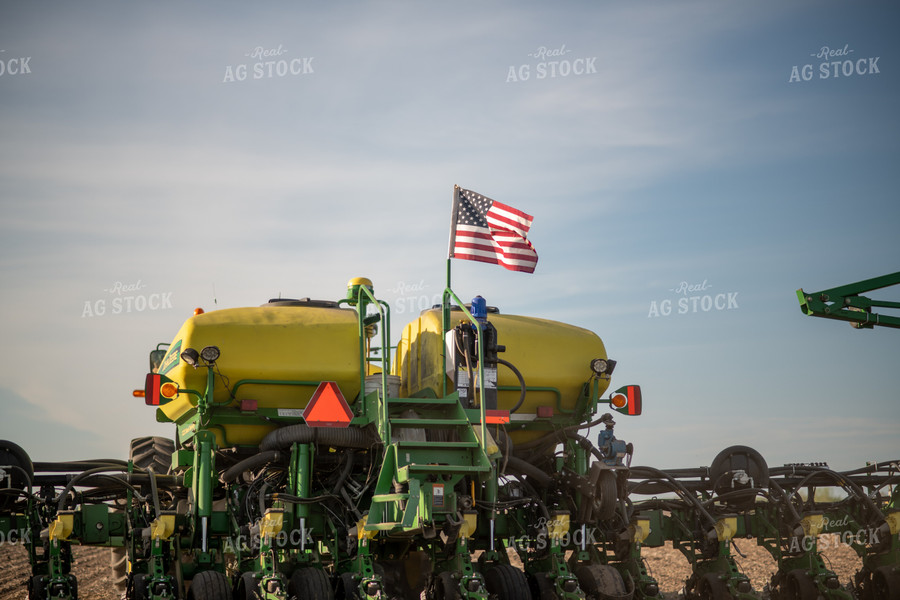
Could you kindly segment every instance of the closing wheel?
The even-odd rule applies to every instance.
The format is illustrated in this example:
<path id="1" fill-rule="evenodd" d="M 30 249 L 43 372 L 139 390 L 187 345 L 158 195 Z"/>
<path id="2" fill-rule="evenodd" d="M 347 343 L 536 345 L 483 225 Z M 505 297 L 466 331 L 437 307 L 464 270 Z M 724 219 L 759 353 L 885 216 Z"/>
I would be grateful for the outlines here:
<path id="1" fill-rule="evenodd" d="M 554 583 L 549 578 L 547 573 L 538 573 L 528 576 L 529 583 L 533 600 L 559 600 Z"/>
<path id="2" fill-rule="evenodd" d="M 600 474 L 597 482 L 596 493 L 598 499 L 599 507 L 595 513 L 597 520 L 608 520 L 614 516 L 617 504 L 617 484 L 615 472 L 611 470 L 603 470 Z"/>
<path id="3" fill-rule="evenodd" d="M 485 584 L 489 593 L 496 596 L 496 600 L 532 600 L 532 596 L 524 572 L 510 565 L 499 565 L 489 569 L 484 575 L 485 579 Z"/>
<path id="4" fill-rule="evenodd" d="M 45 575 L 38 575 L 30 578 L 28 582 L 28 596 L 29 600 L 44 600 L 46 597 L 46 579 L 49 577 Z"/>
<path id="5" fill-rule="evenodd" d="M 700 600 L 732 600 L 732 597 L 725 582 L 721 579 L 719 575 L 715 573 L 706 573 L 700 580 L 698 587 L 699 596 Z"/>
<path id="6" fill-rule="evenodd" d="M 334 593 L 328 577 L 323 570 L 313 567 L 304 567 L 294 571 L 290 579 L 288 587 L 288 595 L 298 598 L 302 598 L 306 600 L 334 600 Z"/>
<path id="7" fill-rule="evenodd" d="M 819 595 L 817 586 L 813 578 L 801 569 L 797 569 L 788 573 L 783 584 L 784 590 L 784 595 L 787 600 L 816 600 Z"/>
<path id="8" fill-rule="evenodd" d="M 233 600 L 233 596 L 231 587 L 224 574 L 214 571 L 204 571 L 195 575 L 192 580 L 187 596 L 187 600 Z"/>
<path id="9" fill-rule="evenodd" d="M 579 584 L 587 599 L 592 600 L 627 600 L 634 594 L 628 592 L 624 581 L 618 571 L 609 565 L 593 564 L 578 567 L 575 571 Z"/>
<path id="10" fill-rule="evenodd" d="M 349 572 L 341 574 L 338 580 L 335 596 L 336 600 L 359 600 L 360 596 L 358 588 L 358 583 L 353 573 Z"/>
<path id="11" fill-rule="evenodd" d="M 892 600 L 900 597 L 900 568 L 889 566 L 883 566 L 876 569 L 872 576 L 872 594 L 873 600 Z"/>
<path id="12" fill-rule="evenodd" d="M 431 584 L 432 588 L 430 597 L 434 600 L 461 600 L 461 595 L 459 589 L 459 584 L 458 580 L 454 578 L 452 573 L 448 571 L 443 571 L 434 577 Z"/>

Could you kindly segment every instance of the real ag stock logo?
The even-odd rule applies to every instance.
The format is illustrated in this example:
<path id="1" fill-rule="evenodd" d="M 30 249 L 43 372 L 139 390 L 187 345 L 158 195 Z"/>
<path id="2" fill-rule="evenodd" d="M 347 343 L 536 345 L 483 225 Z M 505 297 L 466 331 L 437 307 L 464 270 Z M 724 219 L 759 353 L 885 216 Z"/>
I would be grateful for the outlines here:
<path id="1" fill-rule="evenodd" d="M 30 63 L 31 57 L 11 56 L 7 56 L 5 50 L 0 49 L 0 77 L 9 76 L 24 75 L 31 74 Z"/>
<path id="2" fill-rule="evenodd" d="M 714 288 L 706 279 L 701 283 L 691 283 L 683 281 L 673 288 L 667 290 L 675 295 L 675 299 L 669 298 L 663 299 L 659 301 L 653 300 L 650 305 L 648 318 L 652 317 L 669 316 L 673 314 L 683 315 L 690 313 L 730 310 L 739 308 L 737 298 L 739 292 L 708 292 Z"/>
<path id="3" fill-rule="evenodd" d="M 133 283 L 124 283 L 118 280 L 108 288 L 103 290 L 108 296 L 93 301 L 89 300 L 84 301 L 82 313 L 82 318 L 89 317 L 99 317 L 109 314 L 113 315 L 137 313 L 172 309 L 172 292 L 160 292 L 146 293 L 141 291 L 148 287 L 141 279 Z"/>
<path id="4" fill-rule="evenodd" d="M 880 70 L 878 64 L 880 57 L 854 57 L 855 51 L 846 44 L 841 48 L 832 48 L 828 46 L 823 46 L 808 56 L 821 61 L 815 69 L 813 63 L 792 66 L 788 83 L 806 82 L 815 78 L 822 79 L 832 79 L 879 74 Z"/>
<path id="5" fill-rule="evenodd" d="M 314 57 L 288 57 L 288 50 L 280 44 L 275 48 L 255 47 L 243 55 L 253 61 L 226 66 L 223 83 L 243 82 L 249 79 L 257 80 L 314 74 L 314 69 L 312 64 Z"/>
<path id="6" fill-rule="evenodd" d="M 563 45 L 556 48 L 541 46 L 533 52 L 526 54 L 529 58 L 539 61 L 533 64 L 512 65 L 508 69 L 506 83 L 528 81 L 533 76 L 538 80 L 550 78 L 590 75 L 597 73 L 596 62 L 598 57 L 574 57 L 568 56 L 574 51 Z"/>

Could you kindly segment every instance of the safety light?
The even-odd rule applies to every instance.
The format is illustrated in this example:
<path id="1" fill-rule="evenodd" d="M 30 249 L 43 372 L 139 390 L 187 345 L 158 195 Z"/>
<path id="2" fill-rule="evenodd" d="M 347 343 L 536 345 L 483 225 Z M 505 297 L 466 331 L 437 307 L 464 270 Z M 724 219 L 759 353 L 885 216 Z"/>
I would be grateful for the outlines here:
<path id="1" fill-rule="evenodd" d="M 145 404 L 149 406 L 160 406 L 169 402 L 178 392 L 178 385 L 166 376 L 155 373 L 147 373 L 145 380 L 145 386 L 144 390 L 136 390 L 134 394 L 137 397 L 144 397 Z"/>
<path id="2" fill-rule="evenodd" d="M 214 363 L 218 359 L 220 355 L 220 351 L 218 347 L 210 345 L 203 348 L 200 353 L 201 358 L 208 363 Z"/>
<path id="3" fill-rule="evenodd" d="M 199 353 L 192 348 L 186 348 L 180 355 L 181 359 L 186 363 L 192 367 L 197 368 L 199 364 Z"/>
<path id="4" fill-rule="evenodd" d="M 153 373 L 148 373 L 145 379 L 145 387 L 143 396 L 145 400 L 145 405 L 156 406 L 160 406 L 160 395 L 159 390 L 161 383 L 161 375 Z"/>
<path id="5" fill-rule="evenodd" d="M 604 375 L 611 376 L 616 364 L 616 360 L 597 358 L 591 361 L 590 366 L 591 370 L 598 376 Z"/>
<path id="6" fill-rule="evenodd" d="M 137 390 L 133 390 L 133 397 L 137 397 L 141 398 L 145 397 L 145 390 L 141 389 L 135 389 Z"/>
<path id="7" fill-rule="evenodd" d="M 628 415 L 640 415 L 642 411 L 642 397 L 640 385 L 628 385 L 618 389 L 610 395 L 609 401 L 612 408 L 618 412 Z"/>
<path id="8" fill-rule="evenodd" d="M 198 307 L 194 309 L 194 314 L 195 316 L 200 315 L 205 313 L 204 309 L 199 307 Z"/>

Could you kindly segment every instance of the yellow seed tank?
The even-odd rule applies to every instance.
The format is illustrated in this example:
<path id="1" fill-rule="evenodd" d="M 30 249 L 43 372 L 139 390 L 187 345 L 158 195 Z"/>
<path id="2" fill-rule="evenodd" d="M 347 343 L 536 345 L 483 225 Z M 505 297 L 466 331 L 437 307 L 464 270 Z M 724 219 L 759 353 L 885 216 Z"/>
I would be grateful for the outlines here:
<path id="1" fill-rule="evenodd" d="M 185 349 L 192 348 L 199 352 L 206 346 L 218 346 L 221 356 L 216 362 L 214 403 L 240 408 L 241 400 L 255 401 L 256 407 L 298 411 L 304 409 L 320 381 L 336 381 L 348 402 L 353 402 L 360 390 L 360 354 L 357 313 L 353 309 L 339 308 L 333 303 L 298 302 L 275 302 L 259 307 L 225 309 L 196 315 L 186 321 L 173 340 L 158 372 L 173 380 L 182 388 L 204 393 L 207 385 L 208 369 L 191 367 L 179 356 Z M 255 444 L 275 427 L 236 424 L 223 426 L 219 442 L 230 444 Z M 160 408 L 167 417 L 177 422 L 197 405 L 197 395 L 183 392 Z M 242 381 L 262 379 L 277 382 L 300 382 L 300 384 L 246 383 Z"/>
<path id="2" fill-rule="evenodd" d="M 596 358 L 608 358 L 603 342 L 595 333 L 579 327 L 554 321 L 529 317 L 491 313 L 487 320 L 496 328 L 498 343 L 507 349 L 498 356 L 514 365 L 521 373 L 529 390 L 522 405 L 517 411 L 516 415 L 535 415 L 539 406 L 552 406 L 555 414 L 573 410 L 586 385 L 591 379 L 590 361 Z M 398 348 L 395 368 L 401 377 L 401 396 L 414 395 L 430 388 L 439 398 L 443 393 L 443 382 L 446 377 L 449 392 L 455 389 L 451 378 L 442 373 L 445 345 L 442 339 L 441 310 L 433 309 L 422 312 L 419 318 L 405 326 Z M 520 386 L 515 374 L 504 365 L 499 365 L 497 376 L 497 388 L 512 387 L 498 391 L 498 408 L 508 410 L 514 407 L 520 397 Z M 463 317 L 460 311 L 452 311 L 450 327 L 457 325 Z M 609 379 L 598 380 L 599 394 L 603 393 L 609 385 Z"/>

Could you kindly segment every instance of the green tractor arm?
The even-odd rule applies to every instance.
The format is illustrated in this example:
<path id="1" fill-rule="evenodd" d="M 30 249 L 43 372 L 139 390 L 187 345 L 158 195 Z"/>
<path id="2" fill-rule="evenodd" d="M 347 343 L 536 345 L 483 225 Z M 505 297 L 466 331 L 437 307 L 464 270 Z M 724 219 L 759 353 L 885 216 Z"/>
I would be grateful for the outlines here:
<path id="1" fill-rule="evenodd" d="M 900 284 L 900 272 L 890 274 L 813 293 L 805 292 L 802 288 L 796 291 L 803 312 L 807 315 L 846 321 L 856 328 L 872 328 L 876 325 L 895 328 L 900 328 L 900 317 L 871 312 L 873 307 L 896 309 L 900 309 L 900 302 L 874 300 L 858 294 Z"/>

